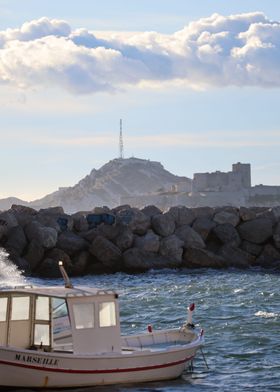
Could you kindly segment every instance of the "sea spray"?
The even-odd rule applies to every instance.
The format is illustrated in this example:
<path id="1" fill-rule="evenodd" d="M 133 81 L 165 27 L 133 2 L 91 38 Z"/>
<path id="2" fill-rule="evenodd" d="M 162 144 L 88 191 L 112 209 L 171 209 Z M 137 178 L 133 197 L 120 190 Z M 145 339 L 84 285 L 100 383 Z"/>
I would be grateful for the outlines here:
<path id="1" fill-rule="evenodd" d="M 23 284 L 25 283 L 25 279 L 21 272 L 18 268 L 9 258 L 9 256 L 7 252 L 2 248 L 0 248 L 0 287 L 7 286 L 13 286 Z"/>

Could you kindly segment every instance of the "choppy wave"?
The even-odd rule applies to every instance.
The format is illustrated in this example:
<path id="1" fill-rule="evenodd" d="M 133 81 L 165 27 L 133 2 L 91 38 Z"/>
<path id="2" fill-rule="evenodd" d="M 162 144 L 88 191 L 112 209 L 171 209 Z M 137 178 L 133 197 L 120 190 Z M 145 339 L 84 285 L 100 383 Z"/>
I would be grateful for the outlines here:
<path id="1" fill-rule="evenodd" d="M 10 259 L 9 261 L 9 256 L 8 254 L 4 249 L 0 248 L 0 287 L 9 286 L 13 286 L 23 284 L 25 283 L 25 279 L 22 273 L 17 267 Z"/>

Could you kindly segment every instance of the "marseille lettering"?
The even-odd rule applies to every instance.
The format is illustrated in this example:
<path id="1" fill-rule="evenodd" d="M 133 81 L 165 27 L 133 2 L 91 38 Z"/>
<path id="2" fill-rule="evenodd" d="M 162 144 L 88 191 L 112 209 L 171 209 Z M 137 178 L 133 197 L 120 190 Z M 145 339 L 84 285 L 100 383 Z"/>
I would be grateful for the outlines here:
<path id="1" fill-rule="evenodd" d="M 16 360 L 19 361 L 31 364 L 45 365 L 52 366 L 57 366 L 59 361 L 58 359 L 52 358 L 45 358 L 37 356 L 26 355 L 22 354 L 16 354 L 15 357 Z"/>

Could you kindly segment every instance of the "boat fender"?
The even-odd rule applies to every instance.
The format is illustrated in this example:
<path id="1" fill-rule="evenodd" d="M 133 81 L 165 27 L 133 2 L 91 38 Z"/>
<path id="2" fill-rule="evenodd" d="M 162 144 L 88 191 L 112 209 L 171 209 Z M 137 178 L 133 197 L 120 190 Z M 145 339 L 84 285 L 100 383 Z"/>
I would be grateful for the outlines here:
<path id="1" fill-rule="evenodd" d="M 148 332 L 151 333 L 152 333 L 152 327 L 153 326 L 149 325 L 147 327 Z"/>

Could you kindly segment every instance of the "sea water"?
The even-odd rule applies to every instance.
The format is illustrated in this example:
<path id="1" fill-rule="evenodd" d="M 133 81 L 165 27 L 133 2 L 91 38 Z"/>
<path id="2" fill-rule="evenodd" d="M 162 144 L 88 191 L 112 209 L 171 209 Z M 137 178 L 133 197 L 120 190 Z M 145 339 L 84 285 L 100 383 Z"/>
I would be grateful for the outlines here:
<path id="1" fill-rule="evenodd" d="M 280 303 L 279 274 L 262 270 L 221 270 L 202 269 L 177 271 L 168 270 L 154 271 L 138 275 L 130 275 L 122 273 L 110 275 L 89 276 L 73 279 L 74 285 L 86 285 L 116 289 L 120 295 L 122 333 L 137 333 L 147 329 L 147 325 L 152 325 L 155 330 L 182 326 L 186 318 L 188 305 L 194 302 L 196 306 L 193 318 L 197 326 L 205 330 L 205 346 L 203 350 L 209 369 L 205 364 L 202 353 L 198 352 L 192 373 L 187 372 L 179 379 L 170 381 L 101 387 L 75 388 L 74 392 L 90 391 L 95 392 L 138 392 L 205 391 L 209 392 L 226 391 L 280 391 Z M 11 277 L 6 269 L 4 276 L 0 271 L 0 286 L 12 280 L 11 284 L 21 282 L 23 278 L 19 272 L 14 270 Z M 45 280 L 26 278 L 26 283 L 41 284 L 63 284 L 62 280 Z"/>

